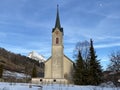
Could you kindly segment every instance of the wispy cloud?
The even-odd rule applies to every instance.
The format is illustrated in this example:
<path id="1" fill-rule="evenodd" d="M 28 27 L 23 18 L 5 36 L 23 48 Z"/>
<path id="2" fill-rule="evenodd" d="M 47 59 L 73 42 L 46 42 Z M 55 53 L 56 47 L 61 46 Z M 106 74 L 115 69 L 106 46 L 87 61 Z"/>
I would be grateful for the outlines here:
<path id="1" fill-rule="evenodd" d="M 0 32 L 0 37 L 2 41 L 2 38 L 6 38 L 7 36 L 8 35 L 4 32 Z"/>
<path id="2" fill-rule="evenodd" d="M 95 45 L 95 48 L 108 48 L 113 47 L 120 46 L 120 42 L 118 43 L 112 43 L 106 44 L 108 43 L 105 44 Z"/>

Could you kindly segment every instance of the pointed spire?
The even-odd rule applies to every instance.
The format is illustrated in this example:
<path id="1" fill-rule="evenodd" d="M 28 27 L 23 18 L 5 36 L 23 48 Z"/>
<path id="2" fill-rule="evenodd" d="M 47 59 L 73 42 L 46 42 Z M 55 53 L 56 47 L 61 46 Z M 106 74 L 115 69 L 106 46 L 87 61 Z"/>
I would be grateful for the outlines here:
<path id="1" fill-rule="evenodd" d="M 59 15 L 59 5 L 57 5 L 57 12 L 56 19 L 55 28 L 59 28 L 60 29 L 61 28 Z"/>
<path id="2" fill-rule="evenodd" d="M 62 33 L 63 34 L 64 34 L 63 29 L 61 26 L 60 22 L 59 13 L 59 6 L 57 4 L 57 12 L 56 19 L 55 26 L 52 30 L 53 33 L 57 27 Z"/>

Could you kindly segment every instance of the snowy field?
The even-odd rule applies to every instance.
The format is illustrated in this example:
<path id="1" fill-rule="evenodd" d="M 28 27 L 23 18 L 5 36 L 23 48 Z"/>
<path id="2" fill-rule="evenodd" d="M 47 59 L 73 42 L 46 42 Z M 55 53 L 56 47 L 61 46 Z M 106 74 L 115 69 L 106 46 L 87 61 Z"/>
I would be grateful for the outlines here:
<path id="1" fill-rule="evenodd" d="M 68 85 L 41 85 L 42 87 L 41 89 L 40 85 L 35 85 L 20 83 L 15 84 L 17 83 L 0 83 L 0 90 L 120 90 L 120 86 L 119 88 L 111 87 L 102 87 L 96 86 L 98 87 L 94 86 L 82 86 Z"/>
<path id="2" fill-rule="evenodd" d="M 0 90 L 40 90 L 39 87 L 31 87 L 30 89 L 30 85 L 26 84 L 19 83 L 15 84 L 17 83 L 0 83 Z"/>

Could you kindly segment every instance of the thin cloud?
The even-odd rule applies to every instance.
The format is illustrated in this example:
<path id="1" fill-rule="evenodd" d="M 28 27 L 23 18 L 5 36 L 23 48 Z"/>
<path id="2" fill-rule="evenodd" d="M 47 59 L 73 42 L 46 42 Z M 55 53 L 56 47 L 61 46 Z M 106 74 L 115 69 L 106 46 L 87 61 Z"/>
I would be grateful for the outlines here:
<path id="1" fill-rule="evenodd" d="M 4 32 L 0 32 L 0 37 L 1 41 L 2 39 L 7 37 L 7 34 Z"/>
<path id="2" fill-rule="evenodd" d="M 111 44 L 106 43 L 106 44 L 95 45 L 95 48 L 108 48 L 113 47 L 120 46 L 120 43 L 109 43 Z"/>

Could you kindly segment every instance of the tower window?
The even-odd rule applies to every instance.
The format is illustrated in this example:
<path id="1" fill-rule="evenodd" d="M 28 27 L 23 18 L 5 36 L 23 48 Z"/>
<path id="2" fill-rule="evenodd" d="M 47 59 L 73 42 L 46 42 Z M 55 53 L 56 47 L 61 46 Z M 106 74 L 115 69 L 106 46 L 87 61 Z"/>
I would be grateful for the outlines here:
<path id="1" fill-rule="evenodd" d="M 59 42 L 59 38 L 56 38 L 56 44 L 60 43 Z"/>

